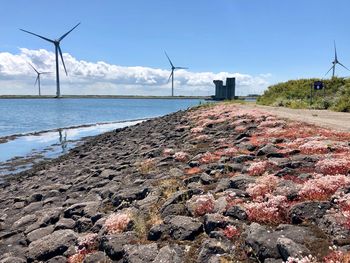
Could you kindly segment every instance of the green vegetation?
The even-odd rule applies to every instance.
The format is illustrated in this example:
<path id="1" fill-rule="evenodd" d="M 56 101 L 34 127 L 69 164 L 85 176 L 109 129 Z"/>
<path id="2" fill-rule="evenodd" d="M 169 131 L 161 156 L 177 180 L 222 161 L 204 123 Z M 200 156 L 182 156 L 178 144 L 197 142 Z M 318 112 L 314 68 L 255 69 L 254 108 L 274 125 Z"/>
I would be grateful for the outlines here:
<path id="1" fill-rule="evenodd" d="M 266 90 L 262 96 L 258 98 L 257 103 L 262 105 L 277 106 L 293 108 L 303 108 L 324 109 L 328 109 L 336 111 L 350 112 L 350 79 L 336 78 L 326 80 L 322 80 L 325 84 L 325 90 L 313 91 L 312 102 L 310 99 L 310 91 L 313 83 L 319 79 L 308 79 L 292 80 L 271 86 Z"/>

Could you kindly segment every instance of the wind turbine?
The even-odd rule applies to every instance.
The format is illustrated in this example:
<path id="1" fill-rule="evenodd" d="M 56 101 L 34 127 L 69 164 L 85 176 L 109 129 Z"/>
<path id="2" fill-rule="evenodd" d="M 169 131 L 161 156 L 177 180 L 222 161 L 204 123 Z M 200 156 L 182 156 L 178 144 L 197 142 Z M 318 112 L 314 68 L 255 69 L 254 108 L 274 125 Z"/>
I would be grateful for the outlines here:
<path id="1" fill-rule="evenodd" d="M 43 74 L 48 74 L 52 72 L 39 72 L 32 64 L 28 63 L 34 70 L 37 74 L 37 77 L 34 85 L 35 87 L 36 83 L 38 83 L 39 95 L 40 96 L 41 96 L 41 92 L 40 81 L 40 75 Z"/>
<path id="2" fill-rule="evenodd" d="M 326 75 L 332 70 L 333 70 L 332 75 L 332 79 L 335 75 L 335 68 L 337 64 L 338 64 L 344 68 L 350 71 L 350 70 L 341 63 L 339 61 L 337 55 L 337 53 L 336 44 L 334 40 L 334 44 L 335 56 L 334 61 L 332 63 L 333 65 L 325 75 Z"/>
<path id="3" fill-rule="evenodd" d="M 168 59 L 171 66 L 171 73 L 169 77 L 168 82 L 169 83 L 171 77 L 172 79 L 172 95 L 171 95 L 173 98 L 174 94 L 174 71 L 177 69 L 189 69 L 185 67 L 175 67 L 169 57 L 167 53 L 165 51 L 165 54 Z"/>
<path id="4" fill-rule="evenodd" d="M 60 90 L 59 71 L 59 62 L 58 53 L 60 53 L 60 55 L 64 68 L 66 75 L 68 75 L 67 72 L 63 58 L 62 52 L 60 46 L 60 42 L 71 32 L 78 26 L 79 26 L 80 23 L 79 23 L 70 30 L 59 38 L 54 40 L 50 39 L 34 33 L 21 29 L 20 30 L 24 32 L 28 33 L 43 39 L 49 42 L 54 44 L 55 48 L 56 64 L 56 84 L 57 88 L 56 92 L 56 96 L 58 99 L 61 95 Z"/>

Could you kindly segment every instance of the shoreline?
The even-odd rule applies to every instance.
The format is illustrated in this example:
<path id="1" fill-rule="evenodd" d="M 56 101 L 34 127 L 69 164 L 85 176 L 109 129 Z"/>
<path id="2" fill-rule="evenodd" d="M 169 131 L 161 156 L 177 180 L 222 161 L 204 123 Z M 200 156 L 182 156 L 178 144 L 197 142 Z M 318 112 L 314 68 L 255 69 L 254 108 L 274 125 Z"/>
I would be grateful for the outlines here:
<path id="1" fill-rule="evenodd" d="M 348 195 L 346 191 L 350 188 L 349 171 L 342 166 L 337 167 L 336 173 L 322 163 L 338 158 L 342 163 L 348 160 L 350 133 L 340 133 L 304 123 L 301 130 L 298 122 L 284 120 L 267 112 L 238 105 L 224 103 L 189 109 L 144 121 L 133 126 L 119 129 L 90 138 L 84 144 L 73 149 L 67 154 L 36 166 L 9 179 L 0 192 L 0 208 L 3 212 L 0 218 L 0 250 L 4 252 L 0 257 L 5 262 L 14 262 L 14 256 L 20 262 L 54 261 L 62 263 L 82 256 L 89 262 L 160 262 L 165 259 L 169 262 L 242 262 L 246 263 L 286 261 L 289 256 L 301 258 L 310 254 L 319 260 L 331 255 L 330 246 L 337 245 L 337 255 L 346 255 L 350 241 L 350 230 L 340 220 L 347 220 L 342 214 L 341 197 L 337 203 L 332 201 L 333 195 Z M 322 186 L 324 195 L 317 197 L 313 191 Z M 333 180 L 328 185 L 321 182 L 326 180 Z"/>
<path id="2" fill-rule="evenodd" d="M 173 100 L 183 99 L 187 100 L 188 99 L 202 99 L 204 100 L 211 99 L 211 96 L 150 96 L 130 95 L 62 95 L 59 99 L 175 99 Z M 54 95 L 40 95 L 42 96 L 34 95 L 0 95 L 0 99 L 57 99 Z"/>

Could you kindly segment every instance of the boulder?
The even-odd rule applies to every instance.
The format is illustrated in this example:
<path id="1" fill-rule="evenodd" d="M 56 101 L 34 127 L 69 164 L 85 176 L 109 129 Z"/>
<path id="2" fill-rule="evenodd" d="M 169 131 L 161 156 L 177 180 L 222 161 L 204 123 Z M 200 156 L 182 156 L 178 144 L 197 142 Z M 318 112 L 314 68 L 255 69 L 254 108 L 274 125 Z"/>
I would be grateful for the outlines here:
<path id="1" fill-rule="evenodd" d="M 80 216 L 80 217 L 84 216 L 90 218 L 96 215 L 98 212 L 100 206 L 100 202 L 96 201 L 93 201 L 89 202 L 77 203 L 72 205 L 64 211 L 64 217 L 67 218 L 71 218 L 74 216 Z"/>
<path id="2" fill-rule="evenodd" d="M 304 245 L 295 243 L 294 241 L 288 238 L 281 237 L 277 239 L 277 247 L 280 254 L 283 260 L 286 261 L 290 257 L 301 258 L 303 257 L 311 254 L 310 252 Z"/>
<path id="3" fill-rule="evenodd" d="M 212 262 L 212 256 L 216 257 L 221 254 L 223 254 L 229 252 L 229 247 L 228 247 L 222 242 L 217 241 L 219 240 L 213 239 L 208 239 L 210 240 L 206 240 L 202 243 L 202 247 L 199 253 L 197 260 L 197 262 L 201 262 L 205 263 Z M 217 261 L 220 262 L 220 261 L 221 260 Z"/>
<path id="4" fill-rule="evenodd" d="M 123 262 L 128 263 L 146 263 L 153 262 L 156 257 L 157 257 L 158 253 L 158 247 L 156 243 L 151 243 L 153 244 L 139 245 L 125 245 L 124 248 L 124 253 Z"/>
<path id="5" fill-rule="evenodd" d="M 311 201 L 313 202 L 305 202 L 299 203 L 295 205 L 290 209 L 289 214 L 289 219 L 290 217 L 292 223 L 295 224 L 299 224 L 305 221 L 311 221 L 316 222 L 322 218 L 325 214 L 327 210 L 331 208 L 331 203 L 329 202 L 322 202 L 314 201 L 316 202 Z"/>
<path id="6" fill-rule="evenodd" d="M 58 230 L 49 235 L 47 235 L 31 243 L 28 248 L 28 258 L 31 260 L 36 260 L 40 261 L 40 260 L 44 261 L 59 255 L 62 255 L 71 245 L 75 245 L 77 241 L 78 236 L 74 231 L 70 230 Z"/>
<path id="7" fill-rule="evenodd" d="M 101 250 L 105 252 L 112 260 L 119 260 L 123 258 L 124 253 L 123 246 L 130 243 L 135 242 L 139 239 L 138 238 L 135 232 L 126 232 L 124 233 L 116 234 L 103 236 L 101 240 L 100 249 Z"/>
<path id="8" fill-rule="evenodd" d="M 29 242 L 32 242 L 41 238 L 52 233 L 54 230 L 54 226 L 48 226 L 46 227 L 40 228 L 33 231 L 27 234 L 27 238 Z"/>
<path id="9" fill-rule="evenodd" d="M 106 256 L 104 252 L 100 251 L 96 251 L 92 253 L 86 255 L 83 261 L 83 263 L 112 263 L 112 260 L 107 256 Z"/>
<path id="10" fill-rule="evenodd" d="M 180 263 L 184 262 L 184 252 L 179 245 L 175 244 L 173 245 L 167 245 L 163 247 L 160 249 L 158 254 L 154 260 L 153 263 Z"/>
<path id="11" fill-rule="evenodd" d="M 131 203 L 136 200 L 141 200 L 145 198 L 148 194 L 150 190 L 149 187 L 145 186 L 139 186 L 135 187 L 126 187 L 126 188 L 119 191 L 113 195 L 111 199 L 112 203 L 114 206 L 118 206 L 122 204 L 122 203 L 126 205 Z"/>
<path id="12" fill-rule="evenodd" d="M 198 220 L 194 218 L 185 216 L 175 216 L 169 219 L 168 217 L 165 221 L 169 226 L 170 236 L 175 239 L 178 240 L 194 240 L 196 236 L 203 232 L 203 227 L 202 223 Z"/>
<path id="13" fill-rule="evenodd" d="M 248 217 L 247 214 L 244 209 L 239 206 L 232 206 L 228 208 L 224 214 L 226 215 L 224 216 L 229 216 L 235 219 L 243 220 L 247 220 Z"/>

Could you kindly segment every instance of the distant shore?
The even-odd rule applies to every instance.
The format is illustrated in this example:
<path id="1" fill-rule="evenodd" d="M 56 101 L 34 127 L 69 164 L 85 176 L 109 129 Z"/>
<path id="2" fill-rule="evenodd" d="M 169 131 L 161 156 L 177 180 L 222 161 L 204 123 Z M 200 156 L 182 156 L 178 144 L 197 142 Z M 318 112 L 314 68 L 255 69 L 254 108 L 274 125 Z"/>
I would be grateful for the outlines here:
<path id="1" fill-rule="evenodd" d="M 85 99 L 83 98 L 89 99 L 93 98 L 94 99 L 212 99 L 212 97 L 210 96 L 156 96 L 151 96 L 129 95 L 63 95 L 59 98 L 64 99 Z M 57 98 L 53 95 L 44 95 L 40 96 L 36 95 L 0 95 L 0 99 L 50 99 Z"/>

